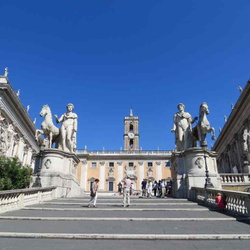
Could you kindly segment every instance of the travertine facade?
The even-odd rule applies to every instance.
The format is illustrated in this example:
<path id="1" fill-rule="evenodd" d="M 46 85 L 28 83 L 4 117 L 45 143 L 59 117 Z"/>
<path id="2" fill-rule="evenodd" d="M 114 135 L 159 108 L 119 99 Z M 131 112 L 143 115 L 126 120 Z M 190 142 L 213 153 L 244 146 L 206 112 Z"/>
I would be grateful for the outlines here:
<path id="1" fill-rule="evenodd" d="M 250 81 L 248 81 L 237 102 L 234 106 L 231 113 L 226 122 L 212 149 L 218 153 L 217 164 L 219 173 L 250 173 Z"/>
<path id="2" fill-rule="evenodd" d="M 91 183 L 97 178 L 100 180 L 99 185 L 99 191 L 117 191 L 117 184 L 128 175 L 131 179 L 133 183 L 133 187 L 136 191 L 141 189 L 141 183 L 143 179 L 159 180 L 164 179 L 171 179 L 170 163 L 170 159 L 172 151 L 141 151 L 137 150 L 131 151 L 97 151 L 77 150 L 77 155 L 81 161 L 81 170 L 79 178 L 80 180 L 81 188 L 86 191 L 90 190 Z"/>
<path id="3" fill-rule="evenodd" d="M 7 77 L 7 70 L 5 70 L 5 74 L 2 76 L 0 76 L 0 155 L 8 157 L 18 157 L 23 164 L 24 165 L 28 165 L 34 168 L 34 160 L 33 155 L 39 152 L 39 148 L 35 139 L 35 126 L 31 120 L 29 115 L 27 109 L 25 109 L 20 101 L 18 93 L 15 93 Z"/>

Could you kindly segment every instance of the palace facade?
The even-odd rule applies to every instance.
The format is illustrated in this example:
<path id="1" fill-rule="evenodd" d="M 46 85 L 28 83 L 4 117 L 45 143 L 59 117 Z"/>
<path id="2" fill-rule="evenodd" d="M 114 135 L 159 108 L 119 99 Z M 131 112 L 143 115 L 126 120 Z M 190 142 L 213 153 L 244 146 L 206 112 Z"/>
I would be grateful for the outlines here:
<path id="1" fill-rule="evenodd" d="M 35 160 L 33 156 L 39 152 L 39 148 L 37 143 L 35 139 L 35 134 L 36 128 L 33 122 L 32 122 L 28 113 L 28 106 L 25 110 L 19 98 L 20 93 L 16 93 L 13 89 L 7 77 L 8 72 L 6 67 L 4 74 L 0 76 L 0 155 L 7 157 L 18 157 L 21 162 L 22 162 L 23 166 L 27 165 L 34 168 L 34 164 Z"/>
<path id="2" fill-rule="evenodd" d="M 171 179 L 170 162 L 172 151 L 151 150 L 145 151 L 139 149 L 139 140 L 140 136 L 139 131 L 139 118 L 133 115 L 132 109 L 130 111 L 130 115 L 124 118 L 124 150 L 110 151 L 97 151 L 77 150 L 76 154 L 81 159 L 81 170 L 79 174 L 80 185 L 84 191 L 89 191 L 92 184 L 97 177 L 100 181 L 99 186 L 99 191 L 117 191 L 117 186 L 119 182 L 123 180 L 125 176 L 129 176 L 133 183 L 133 187 L 136 191 L 141 189 L 141 183 L 143 179 L 149 179 L 153 181 L 162 179 L 167 180 Z"/>
<path id="3" fill-rule="evenodd" d="M 249 79 L 244 88 L 238 87 L 241 94 L 236 103 L 232 109 L 231 113 L 227 120 L 212 149 L 218 153 L 217 160 L 217 164 L 219 173 L 250 173 L 250 82 Z"/>

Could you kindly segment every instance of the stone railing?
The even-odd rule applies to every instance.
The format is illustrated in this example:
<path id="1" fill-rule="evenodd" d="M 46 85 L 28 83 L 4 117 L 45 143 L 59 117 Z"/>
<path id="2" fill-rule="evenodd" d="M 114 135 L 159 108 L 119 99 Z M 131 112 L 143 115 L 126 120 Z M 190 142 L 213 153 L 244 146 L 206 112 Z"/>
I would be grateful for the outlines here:
<path id="1" fill-rule="evenodd" d="M 110 155 L 114 154 L 125 155 L 137 154 L 144 155 L 171 155 L 172 151 L 170 150 L 119 150 L 113 150 L 115 151 L 109 150 L 99 150 L 101 151 L 95 150 L 89 150 L 91 151 L 86 150 L 82 149 L 84 150 L 79 149 L 81 150 L 76 150 L 76 154 L 84 153 L 85 154 L 91 154 L 106 155 Z"/>
<path id="2" fill-rule="evenodd" d="M 38 203 L 56 198 L 56 187 L 48 187 L 44 188 L 40 188 L 20 189 L 16 190 L 0 191 L 0 213 L 1 213 L 18 209 L 20 209 L 28 205 L 38 204 Z"/>
<path id="3" fill-rule="evenodd" d="M 193 187 L 192 190 L 193 194 L 191 200 L 204 204 L 211 207 L 216 207 L 215 197 L 219 191 L 225 198 L 227 204 L 225 209 L 233 213 L 243 215 L 249 216 L 250 214 L 250 193 L 242 192 L 231 191 L 218 189 L 209 189 Z"/>
<path id="4" fill-rule="evenodd" d="M 241 174 L 227 173 L 220 173 L 221 181 L 222 185 L 225 184 L 247 184 L 249 183 L 250 185 L 250 174 L 246 173 L 247 174 L 239 173 Z"/>

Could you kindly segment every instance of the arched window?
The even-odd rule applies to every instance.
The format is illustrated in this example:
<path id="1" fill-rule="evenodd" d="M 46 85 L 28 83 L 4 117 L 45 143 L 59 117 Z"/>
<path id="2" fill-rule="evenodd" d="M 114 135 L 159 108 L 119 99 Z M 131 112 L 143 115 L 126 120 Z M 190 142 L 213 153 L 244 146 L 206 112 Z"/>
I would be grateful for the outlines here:
<path id="1" fill-rule="evenodd" d="M 131 149 L 134 147 L 134 143 L 133 139 L 130 139 L 130 143 L 129 144 Z"/>
<path id="2" fill-rule="evenodd" d="M 130 122 L 130 127 L 129 128 L 130 132 L 133 132 L 134 128 L 133 124 L 131 123 Z"/>

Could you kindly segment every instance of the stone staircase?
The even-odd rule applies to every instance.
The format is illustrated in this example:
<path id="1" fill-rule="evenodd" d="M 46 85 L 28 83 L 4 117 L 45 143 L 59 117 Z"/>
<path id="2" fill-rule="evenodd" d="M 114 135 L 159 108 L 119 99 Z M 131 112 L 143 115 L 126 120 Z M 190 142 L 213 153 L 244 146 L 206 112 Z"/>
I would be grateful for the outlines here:
<path id="1" fill-rule="evenodd" d="M 152 199 L 133 197 L 131 199 L 131 206 L 128 208 L 122 208 L 122 196 L 108 195 L 103 194 L 98 197 L 97 208 L 87 208 L 89 197 L 64 198 L 46 202 L 36 205 L 26 207 L 20 210 L 5 213 L 0 215 L 0 249 L 33 249 L 93 249 L 197 249 L 249 249 L 250 239 L 250 219 L 247 217 L 236 217 L 210 210 L 206 207 L 200 206 L 195 203 L 182 199 L 162 198 L 150 198 Z"/>

